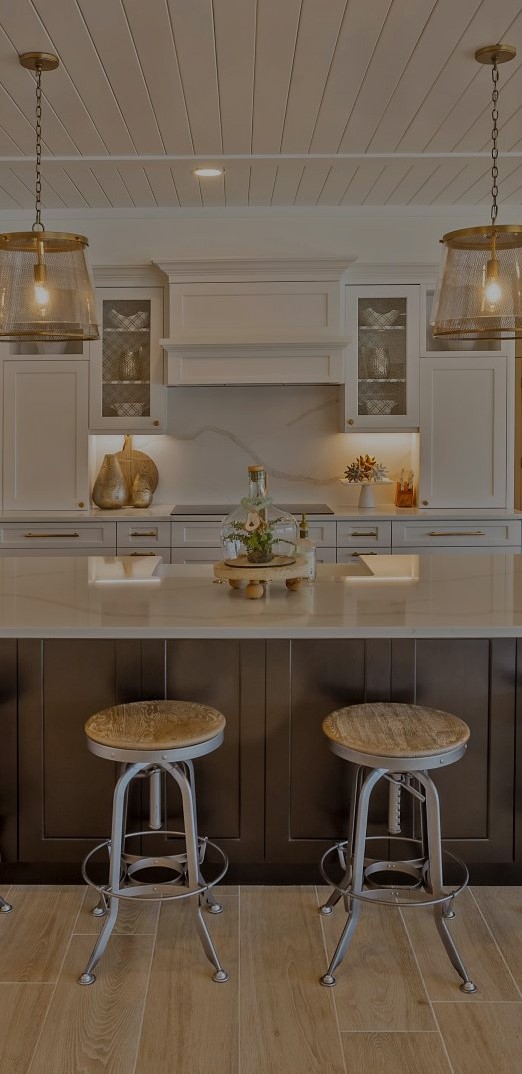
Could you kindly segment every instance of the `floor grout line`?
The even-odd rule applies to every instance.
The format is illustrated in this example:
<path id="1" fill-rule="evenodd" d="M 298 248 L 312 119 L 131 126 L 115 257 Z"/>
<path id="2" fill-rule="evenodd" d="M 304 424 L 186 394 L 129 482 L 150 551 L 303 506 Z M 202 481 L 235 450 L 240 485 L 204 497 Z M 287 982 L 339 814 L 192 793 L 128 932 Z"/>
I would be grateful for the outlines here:
<path id="1" fill-rule="evenodd" d="M 68 944 L 66 944 L 63 957 L 54 985 L 52 993 L 49 999 L 45 1015 L 30 1059 L 25 1074 L 29 1074 L 34 1062 L 47 1020 L 54 997 L 72 941 L 74 933 L 74 929 L 83 907 L 84 899 L 81 899 L 78 910 L 71 927 Z"/>
<path id="2" fill-rule="evenodd" d="M 433 1018 L 438 1031 L 442 1047 L 448 1063 L 448 1067 L 451 1074 L 455 1074 L 455 1070 L 451 1061 L 444 1037 L 434 1009 L 433 1002 L 429 995 L 427 985 L 409 932 L 403 912 L 399 908 L 399 912 L 403 925 L 420 977 Z"/>
<path id="3" fill-rule="evenodd" d="M 487 929 L 497 949 L 501 959 L 505 966 L 509 975 L 510 976 L 519 995 L 522 1001 L 522 992 L 514 976 L 498 942 L 493 931 L 478 902 L 471 887 L 469 888 L 470 894 Z"/>
<path id="4" fill-rule="evenodd" d="M 132 1074 L 135 1074 L 140 1051 L 141 1040 L 143 1029 L 144 1020 L 147 1004 L 152 972 L 152 967 L 157 944 L 159 920 L 161 912 L 161 903 L 156 918 L 156 928 L 154 933 L 140 934 L 154 937 L 154 941 L 151 946 L 151 950 L 147 983 L 144 993 L 139 1031 L 137 1036 L 135 1058 L 132 1068 Z"/>
<path id="5" fill-rule="evenodd" d="M 335 989 L 330 989 L 335 1019 L 339 1037 L 339 1044 L 344 1072 L 348 1074 L 347 1068 L 346 1057 L 343 1045 L 342 1032 L 340 1027 L 339 1014 L 335 997 Z M 315 895 L 318 913 L 326 966 L 328 965 L 328 954 L 324 924 L 324 915 L 319 914 L 320 899 L 320 895 L 317 884 L 315 886 Z"/>

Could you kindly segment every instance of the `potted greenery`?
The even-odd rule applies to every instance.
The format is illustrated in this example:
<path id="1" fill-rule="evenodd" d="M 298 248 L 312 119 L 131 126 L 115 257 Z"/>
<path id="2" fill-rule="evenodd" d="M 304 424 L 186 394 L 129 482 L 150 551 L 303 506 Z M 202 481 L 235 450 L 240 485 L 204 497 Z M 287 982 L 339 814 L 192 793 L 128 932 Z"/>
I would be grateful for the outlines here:
<path id="1" fill-rule="evenodd" d="M 232 522 L 231 526 L 234 533 L 240 540 L 245 549 L 245 553 L 249 562 L 255 564 L 266 564 L 271 562 L 273 558 L 273 544 L 277 536 L 273 529 L 281 519 L 275 519 L 269 522 L 262 511 L 251 505 L 245 520 Z"/>

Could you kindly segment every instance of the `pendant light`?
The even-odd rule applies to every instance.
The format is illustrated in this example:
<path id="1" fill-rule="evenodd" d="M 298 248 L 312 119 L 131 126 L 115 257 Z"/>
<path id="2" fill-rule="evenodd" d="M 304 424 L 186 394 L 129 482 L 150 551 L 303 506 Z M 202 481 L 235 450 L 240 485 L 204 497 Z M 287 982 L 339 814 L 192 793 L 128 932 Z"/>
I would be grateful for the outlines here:
<path id="1" fill-rule="evenodd" d="M 35 219 L 31 231 L 0 234 L 0 339 L 19 341 L 35 340 L 42 341 L 92 340 L 98 338 L 98 328 L 95 322 L 95 305 L 93 285 L 83 251 L 88 244 L 87 238 L 81 235 L 46 231 L 41 220 L 41 72 L 55 70 L 60 62 L 54 54 L 33 52 L 20 55 L 19 60 L 22 66 L 36 73 L 36 150 Z"/>
<path id="2" fill-rule="evenodd" d="M 491 65 L 493 86 L 492 97 L 492 187 L 491 224 L 449 232 L 440 240 L 446 247 L 446 254 L 433 304 L 431 322 L 434 336 L 466 340 L 522 338 L 522 225 L 497 225 L 498 167 L 498 64 L 511 61 L 516 56 L 516 48 L 505 43 L 480 48 L 474 55 L 479 63 Z"/>

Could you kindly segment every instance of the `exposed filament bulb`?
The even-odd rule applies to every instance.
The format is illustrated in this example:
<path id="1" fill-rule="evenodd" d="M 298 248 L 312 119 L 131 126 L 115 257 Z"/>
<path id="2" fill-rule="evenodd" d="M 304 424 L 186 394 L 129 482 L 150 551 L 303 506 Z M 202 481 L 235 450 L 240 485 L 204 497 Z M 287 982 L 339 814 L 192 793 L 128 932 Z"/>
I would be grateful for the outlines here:
<path id="1" fill-rule="evenodd" d="M 34 295 L 36 304 L 41 308 L 46 307 L 49 302 L 49 292 L 47 286 L 47 274 L 46 267 L 43 260 L 43 241 L 39 240 L 37 244 L 37 262 L 34 267 Z"/>
<path id="2" fill-rule="evenodd" d="M 484 287 L 484 297 L 488 307 L 489 312 L 495 312 L 502 298 L 502 288 L 499 279 L 499 263 L 496 257 L 496 252 L 494 246 L 492 252 L 492 256 L 488 261 L 486 267 L 486 275 Z"/>

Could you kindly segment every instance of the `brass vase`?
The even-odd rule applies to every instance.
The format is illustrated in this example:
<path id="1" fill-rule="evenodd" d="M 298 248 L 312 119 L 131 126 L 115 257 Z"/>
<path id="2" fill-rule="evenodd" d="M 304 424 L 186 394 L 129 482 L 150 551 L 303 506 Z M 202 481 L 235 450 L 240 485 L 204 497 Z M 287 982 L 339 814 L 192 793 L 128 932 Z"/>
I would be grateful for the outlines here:
<path id="1" fill-rule="evenodd" d="M 151 505 L 153 497 L 153 490 L 151 484 L 150 476 L 145 473 L 137 473 L 131 486 L 131 505 L 137 508 L 145 508 Z"/>
<path id="2" fill-rule="evenodd" d="M 105 509 L 121 508 L 128 503 L 128 489 L 118 458 L 116 454 L 106 454 L 96 478 L 92 492 L 92 499 L 96 506 Z"/>

